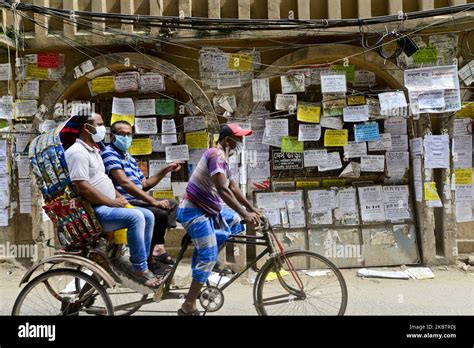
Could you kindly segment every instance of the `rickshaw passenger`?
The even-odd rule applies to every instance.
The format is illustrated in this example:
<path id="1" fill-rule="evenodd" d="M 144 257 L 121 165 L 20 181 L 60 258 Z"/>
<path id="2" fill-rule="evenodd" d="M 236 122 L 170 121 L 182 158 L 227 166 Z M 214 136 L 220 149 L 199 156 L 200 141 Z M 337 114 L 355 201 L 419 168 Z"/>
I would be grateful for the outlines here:
<path id="1" fill-rule="evenodd" d="M 162 281 L 148 269 L 147 258 L 150 249 L 154 220 L 153 213 L 143 208 L 130 209 L 124 208 L 128 202 L 121 194 L 117 192 L 111 180 L 105 173 L 105 169 L 97 143 L 103 142 L 106 132 L 103 120 L 100 114 L 94 113 L 90 116 L 75 116 L 79 131 L 79 136 L 74 144 L 65 151 L 65 157 L 68 167 L 70 177 L 78 194 L 89 201 L 92 205 L 97 216 L 105 231 L 109 232 L 126 228 L 128 229 L 127 236 L 131 255 L 130 260 L 132 264 L 132 274 L 136 280 L 147 286 L 158 287 Z"/>
<path id="2" fill-rule="evenodd" d="M 155 217 L 155 222 L 152 241 L 152 249 L 148 261 L 149 265 L 155 273 L 164 274 L 174 262 L 165 250 L 165 235 L 167 228 L 172 228 L 176 227 L 176 216 L 177 202 L 171 199 L 157 200 L 145 192 L 155 187 L 168 173 L 180 171 L 182 162 L 171 163 L 165 166 L 155 174 L 146 178 L 138 166 L 136 161 L 132 155 L 128 152 L 132 142 L 132 128 L 131 124 L 125 121 L 118 121 L 111 125 L 111 143 L 101 154 L 105 166 L 106 172 L 111 178 L 116 188 L 123 197 L 128 200 L 131 205 L 146 208 L 153 213 Z"/>

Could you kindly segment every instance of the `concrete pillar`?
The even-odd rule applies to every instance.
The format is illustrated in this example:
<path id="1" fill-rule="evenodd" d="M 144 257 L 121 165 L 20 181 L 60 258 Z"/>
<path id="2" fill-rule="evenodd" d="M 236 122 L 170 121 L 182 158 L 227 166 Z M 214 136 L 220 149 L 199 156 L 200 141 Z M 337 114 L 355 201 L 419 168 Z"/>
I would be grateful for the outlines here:
<path id="1" fill-rule="evenodd" d="M 388 0 L 388 14 L 396 14 L 401 11 L 403 11 L 403 0 Z"/>
<path id="2" fill-rule="evenodd" d="M 65 37 L 70 39 L 74 39 L 77 31 L 77 25 L 64 21 L 63 24 L 63 28 Z M 63 3 L 63 9 L 77 11 L 79 8 L 78 4 L 78 0 L 64 0 Z"/>
<path id="3" fill-rule="evenodd" d="M 10 26 L 14 26 L 15 31 L 19 31 L 22 26 L 21 23 L 24 19 L 19 15 L 17 15 L 16 22 L 15 21 L 14 17 L 13 12 L 3 8 L 2 13 L 3 26 L 6 28 Z M 19 3 L 21 1 L 19 0 L 14 0 L 13 2 Z"/>
<path id="4" fill-rule="evenodd" d="M 250 4 L 250 0 L 238 0 L 238 18 L 241 19 L 250 19 L 251 17 Z"/>
<path id="5" fill-rule="evenodd" d="M 211 18 L 221 18 L 221 13 L 220 8 L 221 10 L 220 4 L 220 0 L 208 0 L 208 17 Z"/>
<path id="6" fill-rule="evenodd" d="M 442 227 L 443 235 L 443 251 L 444 261 L 448 264 L 454 264 L 458 255 L 457 244 L 457 225 L 455 216 L 454 193 L 451 189 L 451 169 L 442 169 L 441 179 L 444 186 L 443 195 L 443 223 Z M 442 126 L 441 133 L 450 135 L 449 136 L 452 140 L 455 115 L 443 115 L 447 117 L 442 118 Z"/>
<path id="7" fill-rule="evenodd" d="M 457 5 L 462 5 L 467 3 L 467 1 L 465 0 L 449 0 L 449 4 L 452 6 Z"/>
<path id="8" fill-rule="evenodd" d="M 419 246 L 421 250 L 423 263 L 430 264 L 436 264 L 436 251 L 435 228 L 434 208 L 428 207 L 425 200 L 423 198 L 422 202 L 416 202 L 417 210 L 418 224 L 420 233 Z M 431 124 L 429 114 L 422 114 L 419 120 L 415 122 L 417 136 L 422 137 L 431 133 Z M 434 181 L 433 169 L 425 169 L 422 162 L 422 181 L 427 182 Z"/>
<path id="9" fill-rule="evenodd" d="M 267 2 L 268 8 L 268 19 L 280 19 L 280 0 L 268 0 L 268 4 Z"/>
<path id="10" fill-rule="evenodd" d="M 124 14 L 133 15 L 135 11 L 135 1 L 133 0 L 120 0 L 120 5 L 121 13 Z M 122 24 L 122 30 L 126 32 L 131 33 L 133 32 L 133 24 Z M 127 23 L 127 21 L 122 21 L 123 23 Z"/>
<path id="11" fill-rule="evenodd" d="M 92 36 L 92 42 L 95 44 L 99 43 L 103 43 L 105 41 L 103 36 L 101 36 L 105 31 L 105 20 L 104 18 L 104 22 L 100 22 L 97 20 L 92 23 L 93 30 L 94 34 Z M 91 2 L 91 8 L 93 12 L 96 12 L 105 13 L 107 8 L 107 1 L 105 0 L 97 0 Z"/>
<path id="12" fill-rule="evenodd" d="M 419 10 L 429 10 L 434 9 L 434 0 L 418 0 L 418 4 Z"/>
<path id="13" fill-rule="evenodd" d="M 361 18 L 370 18 L 372 15 L 371 6 L 372 0 L 358 0 L 358 17 Z"/>
<path id="14" fill-rule="evenodd" d="M 311 19 L 310 18 L 310 0 L 298 0 L 298 19 L 305 20 Z"/>
<path id="15" fill-rule="evenodd" d="M 150 10 L 150 15 L 155 16 L 162 16 L 163 14 L 163 0 L 150 0 L 150 7 L 149 12 Z M 151 27 L 151 36 L 155 36 L 159 35 L 160 28 L 158 27 Z"/>
<path id="16" fill-rule="evenodd" d="M 46 44 L 45 40 L 46 40 L 47 33 L 48 29 L 43 26 L 37 25 L 35 25 L 35 37 L 38 43 L 42 42 L 42 43 Z M 41 23 L 46 23 L 47 22 L 45 16 L 41 14 L 35 13 L 34 16 L 35 21 L 37 21 Z M 40 6 L 49 6 L 49 1 L 47 0 L 34 0 L 34 4 Z"/>
<path id="17" fill-rule="evenodd" d="M 328 1 L 328 18 L 331 19 L 341 19 L 342 17 L 342 13 L 341 0 L 332 0 Z"/>
<path id="18" fill-rule="evenodd" d="M 389 14 L 391 15 L 396 14 L 401 11 L 403 11 L 403 0 L 388 0 L 389 10 Z"/>
<path id="19" fill-rule="evenodd" d="M 192 0 L 179 0 L 179 13 L 180 17 L 182 15 L 185 17 L 191 17 L 192 7 Z"/>

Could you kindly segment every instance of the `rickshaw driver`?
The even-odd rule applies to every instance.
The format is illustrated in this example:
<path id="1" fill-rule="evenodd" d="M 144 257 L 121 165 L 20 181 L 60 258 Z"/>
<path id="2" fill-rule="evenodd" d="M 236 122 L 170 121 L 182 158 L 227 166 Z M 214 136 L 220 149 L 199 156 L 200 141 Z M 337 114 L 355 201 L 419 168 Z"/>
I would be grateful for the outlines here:
<path id="1" fill-rule="evenodd" d="M 192 284 L 182 306 L 178 311 L 178 315 L 200 315 L 196 307 L 196 301 L 202 287 L 209 277 L 217 261 L 219 248 L 223 247 L 230 234 L 237 234 L 243 231 L 244 227 L 240 223 L 241 217 L 249 224 L 256 226 L 260 224 L 261 211 L 253 206 L 244 196 L 231 174 L 227 160 L 228 156 L 242 149 L 242 141 L 244 136 L 252 135 L 252 131 L 242 129 L 237 123 L 224 125 L 220 132 L 217 148 L 211 148 L 205 152 L 193 173 L 186 188 L 186 194 L 177 212 L 177 219 L 186 229 L 193 242 L 195 247 L 192 259 Z M 226 203 L 232 210 L 222 207 L 222 201 Z"/>
<path id="2" fill-rule="evenodd" d="M 143 208 L 128 209 L 123 207 L 129 203 L 121 194 L 117 192 L 111 180 L 105 173 L 105 168 L 97 146 L 105 137 L 106 131 L 101 114 L 93 113 L 90 117 L 84 116 L 76 116 L 79 130 L 79 136 L 74 144 L 65 151 L 65 158 L 68 166 L 70 178 L 78 194 L 87 200 L 92 204 L 97 217 L 106 232 L 128 228 L 127 237 L 130 251 L 132 267 L 131 275 L 139 282 L 150 287 L 157 287 L 163 282 L 148 269 L 147 258 L 151 245 L 151 241 L 154 223 L 154 216 L 150 211 Z"/>

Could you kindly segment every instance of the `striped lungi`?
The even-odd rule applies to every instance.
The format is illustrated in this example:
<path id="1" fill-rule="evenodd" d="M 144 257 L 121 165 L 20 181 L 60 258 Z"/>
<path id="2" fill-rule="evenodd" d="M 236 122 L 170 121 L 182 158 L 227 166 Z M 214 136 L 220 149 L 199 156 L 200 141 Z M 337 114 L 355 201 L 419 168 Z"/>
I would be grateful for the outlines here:
<path id="1" fill-rule="evenodd" d="M 218 250 L 226 241 L 230 235 L 238 234 L 245 230 L 244 226 L 240 222 L 241 220 L 238 214 L 227 208 L 223 208 L 216 217 L 208 217 L 199 209 L 194 206 L 191 202 L 184 200 L 180 205 L 177 211 L 177 219 L 186 229 L 195 247 L 192 259 L 192 274 L 193 280 L 202 283 L 206 282 L 218 258 Z"/>

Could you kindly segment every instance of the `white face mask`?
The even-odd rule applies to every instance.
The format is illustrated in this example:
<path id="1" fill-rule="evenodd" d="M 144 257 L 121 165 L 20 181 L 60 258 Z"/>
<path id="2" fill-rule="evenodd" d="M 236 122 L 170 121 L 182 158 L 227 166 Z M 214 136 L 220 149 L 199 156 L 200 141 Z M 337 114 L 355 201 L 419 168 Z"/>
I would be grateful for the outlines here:
<path id="1" fill-rule="evenodd" d="M 90 133 L 93 141 L 97 143 L 98 143 L 104 140 L 105 139 L 106 131 L 106 127 L 104 126 L 99 126 L 94 128 L 97 130 L 95 134 Z"/>

